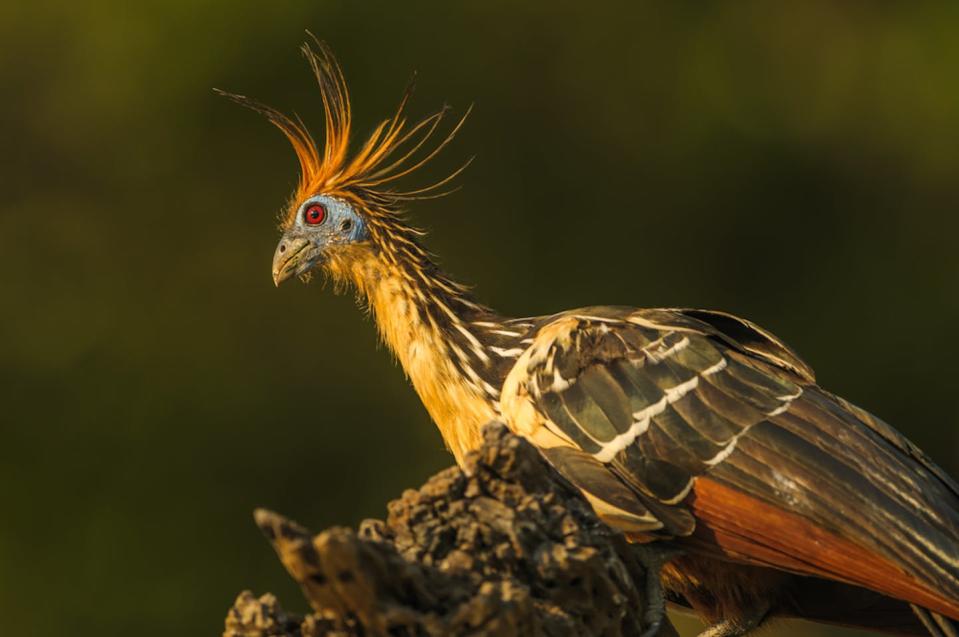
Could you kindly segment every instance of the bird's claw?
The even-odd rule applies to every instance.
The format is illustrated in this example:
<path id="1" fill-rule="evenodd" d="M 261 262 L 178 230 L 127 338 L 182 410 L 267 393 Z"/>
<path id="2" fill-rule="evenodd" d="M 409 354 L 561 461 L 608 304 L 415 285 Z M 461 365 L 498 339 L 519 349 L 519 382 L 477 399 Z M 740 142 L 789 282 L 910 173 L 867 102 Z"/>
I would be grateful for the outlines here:
<path id="1" fill-rule="evenodd" d="M 679 549 L 662 545 L 653 544 L 649 545 L 634 545 L 638 559 L 645 569 L 645 594 L 646 606 L 643 613 L 643 618 L 646 628 L 640 637 L 654 637 L 660 633 L 665 616 L 665 596 L 661 581 L 661 572 L 664 565 L 683 552 Z"/>

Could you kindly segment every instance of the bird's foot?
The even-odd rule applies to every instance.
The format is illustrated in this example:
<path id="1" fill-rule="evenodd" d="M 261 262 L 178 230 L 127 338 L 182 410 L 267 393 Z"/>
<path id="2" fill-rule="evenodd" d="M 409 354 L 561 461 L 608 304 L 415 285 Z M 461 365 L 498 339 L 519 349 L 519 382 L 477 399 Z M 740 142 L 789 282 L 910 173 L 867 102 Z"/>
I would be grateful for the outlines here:
<path id="1" fill-rule="evenodd" d="M 640 637 L 654 637 L 659 634 L 665 620 L 665 595 L 661 580 L 661 571 L 665 564 L 682 553 L 680 549 L 654 543 L 644 545 L 638 543 L 632 546 L 645 571 L 645 595 L 646 605 L 643 615 L 643 620 L 646 628 Z"/>

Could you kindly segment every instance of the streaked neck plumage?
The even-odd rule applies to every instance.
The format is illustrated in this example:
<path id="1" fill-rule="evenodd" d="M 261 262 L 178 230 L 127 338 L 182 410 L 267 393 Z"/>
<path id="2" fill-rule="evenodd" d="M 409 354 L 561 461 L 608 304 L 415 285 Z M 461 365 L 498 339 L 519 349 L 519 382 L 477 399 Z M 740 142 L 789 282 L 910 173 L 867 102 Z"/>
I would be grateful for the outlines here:
<path id="1" fill-rule="evenodd" d="M 519 350 L 519 340 L 525 336 L 525 330 L 509 327 L 503 318 L 473 301 L 466 289 L 442 273 L 414 240 L 397 250 L 369 250 L 343 255 L 330 263 L 335 277 L 351 281 L 366 299 L 374 315 L 382 339 L 395 354 L 456 459 L 461 464 L 466 453 L 479 446 L 482 425 L 499 417 L 499 389 Z"/>

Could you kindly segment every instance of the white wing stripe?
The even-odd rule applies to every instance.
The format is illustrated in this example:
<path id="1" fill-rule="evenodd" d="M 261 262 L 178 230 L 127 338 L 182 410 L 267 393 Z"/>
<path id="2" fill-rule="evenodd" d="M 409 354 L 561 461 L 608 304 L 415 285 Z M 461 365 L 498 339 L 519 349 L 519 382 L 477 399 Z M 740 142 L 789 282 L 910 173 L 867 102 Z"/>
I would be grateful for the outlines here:
<path id="1" fill-rule="evenodd" d="M 600 450 L 593 456 L 599 461 L 605 463 L 609 462 L 621 451 L 634 442 L 637 437 L 647 431 L 651 418 L 663 412 L 671 404 L 680 399 L 698 386 L 698 376 L 693 378 L 672 388 L 665 390 L 665 395 L 657 402 L 633 414 L 635 421 L 626 432 L 618 435 L 608 442 L 602 445 Z"/>
<path id="2" fill-rule="evenodd" d="M 706 376 L 712 375 L 721 371 L 728 365 L 726 358 L 722 358 L 719 362 L 703 371 L 701 375 Z"/>
<path id="3" fill-rule="evenodd" d="M 650 362 L 655 364 L 659 363 L 689 346 L 690 342 L 689 336 L 684 336 L 681 340 L 666 349 L 662 349 L 664 342 L 665 336 L 654 343 L 646 347 L 642 350 Z"/>

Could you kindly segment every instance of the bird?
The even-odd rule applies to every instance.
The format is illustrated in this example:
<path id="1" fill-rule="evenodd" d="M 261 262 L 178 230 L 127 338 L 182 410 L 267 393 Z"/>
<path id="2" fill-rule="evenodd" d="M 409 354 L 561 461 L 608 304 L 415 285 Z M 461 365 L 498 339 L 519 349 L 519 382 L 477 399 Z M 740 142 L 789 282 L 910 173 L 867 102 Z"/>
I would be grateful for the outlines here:
<path id="1" fill-rule="evenodd" d="M 270 266 L 274 284 L 322 272 L 340 290 L 353 290 L 372 315 L 382 340 L 394 354 L 458 464 L 480 445 L 483 425 L 497 421 L 536 447 L 554 469 L 581 492 L 600 518 L 639 546 L 663 543 L 681 551 L 661 569 L 666 599 L 699 615 L 708 626 L 701 637 L 734 637 L 747 634 L 777 617 L 797 617 L 897 634 L 956 635 L 952 620 L 959 620 L 959 485 L 921 450 L 884 421 L 819 386 L 813 369 L 779 338 L 754 323 L 725 312 L 699 309 L 593 306 L 528 318 L 507 318 L 479 302 L 471 290 L 441 269 L 405 213 L 412 201 L 444 196 L 469 162 L 438 181 L 406 190 L 396 183 L 420 170 L 452 142 L 470 113 L 470 108 L 437 137 L 449 107 L 420 119 L 408 119 L 407 106 L 414 87 L 412 80 L 395 110 L 351 153 L 351 102 L 344 73 L 328 45 L 312 36 L 301 48 L 320 87 L 324 116 L 324 144 L 318 144 L 302 121 L 244 95 L 218 92 L 264 115 L 291 143 L 300 167 L 299 181 L 280 218 L 281 235 Z"/>

